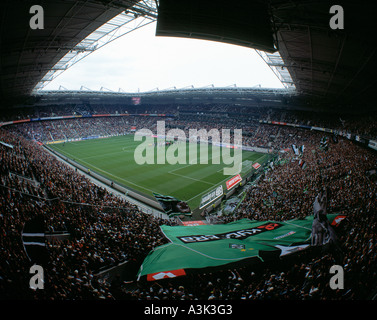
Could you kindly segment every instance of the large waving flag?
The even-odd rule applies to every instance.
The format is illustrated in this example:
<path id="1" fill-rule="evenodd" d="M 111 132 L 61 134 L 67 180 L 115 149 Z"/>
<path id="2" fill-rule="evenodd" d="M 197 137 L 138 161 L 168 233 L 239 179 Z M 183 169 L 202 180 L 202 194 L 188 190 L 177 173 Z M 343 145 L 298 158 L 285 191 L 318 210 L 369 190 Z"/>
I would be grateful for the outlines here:
<path id="1" fill-rule="evenodd" d="M 45 238 L 45 229 L 43 216 L 38 216 L 30 220 L 25 223 L 22 233 L 22 238 L 25 251 L 30 261 L 33 263 L 44 265 L 48 260 L 48 252 L 46 247 Z"/>
<path id="2" fill-rule="evenodd" d="M 328 202 L 327 194 L 327 190 L 323 189 L 317 196 L 313 204 L 313 212 L 312 235 L 312 245 L 315 246 L 320 245 L 324 245 L 330 243 L 337 243 L 337 238 L 334 230 L 331 226 L 331 222 L 327 219 L 327 200 Z"/>
<path id="3" fill-rule="evenodd" d="M 313 215 L 304 219 L 281 222 L 271 221 L 252 221 L 245 219 L 226 224 L 214 225 L 201 225 L 188 227 L 182 226 L 161 226 L 161 230 L 170 242 L 151 251 L 142 264 L 138 273 L 138 279 L 146 278 L 151 281 L 167 278 L 171 278 L 184 275 L 190 272 L 211 268 L 222 268 L 244 264 L 261 263 L 268 260 L 278 260 L 283 256 L 293 254 L 309 247 L 311 243 L 311 238 Z M 329 222 L 336 220 L 337 214 L 328 215 Z"/>

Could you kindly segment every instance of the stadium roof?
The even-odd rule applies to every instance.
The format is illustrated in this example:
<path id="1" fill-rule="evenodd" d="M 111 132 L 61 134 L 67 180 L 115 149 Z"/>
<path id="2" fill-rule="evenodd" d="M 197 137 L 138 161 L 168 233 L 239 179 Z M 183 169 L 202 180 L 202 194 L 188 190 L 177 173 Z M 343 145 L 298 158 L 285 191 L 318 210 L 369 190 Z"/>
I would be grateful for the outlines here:
<path id="1" fill-rule="evenodd" d="M 73 91 L 69 90 L 43 90 L 38 95 L 33 98 L 33 105 L 42 107 L 44 106 L 65 105 L 69 104 L 78 106 L 83 105 L 118 105 L 122 106 L 131 105 L 167 105 L 177 104 L 182 107 L 194 104 L 198 105 L 202 104 L 215 104 L 229 105 L 227 104 L 241 105 L 247 107 L 262 107 L 266 106 L 280 108 L 283 106 L 286 108 L 298 109 L 299 107 L 295 91 L 282 88 L 277 89 L 259 88 L 247 88 L 231 86 L 227 87 L 206 87 L 196 88 L 192 87 L 180 88 L 170 88 L 162 90 L 153 90 L 146 92 L 130 93 L 119 91 L 117 92 L 104 90 L 102 91 L 92 91 L 85 89 Z"/>
<path id="2" fill-rule="evenodd" d="M 377 24 L 372 6 L 356 1 L 337 1 L 344 9 L 344 30 L 332 30 L 329 25 L 331 1 L 291 0 L 269 0 L 268 5 L 271 32 L 274 39 L 274 47 L 267 52 L 258 51 L 274 71 L 279 73 L 283 82 L 289 86 L 292 78 L 298 93 L 305 97 L 308 103 L 313 105 L 356 104 L 366 107 L 374 106 L 373 100 L 376 81 L 374 74 L 376 67 L 376 43 L 374 34 Z M 32 30 L 28 24 L 32 16 L 29 12 L 31 6 L 41 1 L 23 1 L 7 0 L 0 3 L 2 15 L 0 34 L 1 40 L 0 66 L 1 82 L 0 92 L 3 103 L 17 104 L 31 95 L 33 89 L 43 87 L 43 81 L 48 81 L 83 56 L 117 37 L 138 26 L 120 29 L 141 16 L 149 21 L 156 20 L 156 9 L 153 1 L 121 0 L 54 0 L 42 2 L 44 13 L 44 30 Z M 206 35 L 187 32 L 183 35 L 181 30 L 177 30 L 177 36 L 206 37 L 211 40 L 226 41 L 241 45 L 253 47 L 253 41 L 245 42 L 245 34 L 240 34 L 239 39 L 233 33 L 231 41 L 224 36 L 210 34 L 211 30 L 206 31 Z M 224 13 L 219 18 L 219 25 L 229 24 L 229 18 Z M 242 1 L 236 4 L 239 11 L 242 6 Z M 276 58 L 275 47 L 282 59 Z M 217 5 L 221 4 L 232 5 L 221 0 Z M 169 30 L 170 35 L 174 35 L 174 28 Z M 113 20 L 123 12 L 123 16 Z"/>
<path id="3" fill-rule="evenodd" d="M 273 0 L 272 5 L 273 18 L 277 31 L 278 47 L 284 63 L 280 68 L 288 68 L 299 93 L 309 95 L 313 98 L 330 103 L 360 103 L 373 101 L 376 82 L 375 72 L 376 68 L 376 50 L 377 46 L 375 33 L 377 29 L 377 21 L 374 16 L 376 11 L 375 4 L 363 1 L 293 1 Z M 329 12 L 333 4 L 342 5 L 344 12 L 344 29 L 332 30 L 329 25 L 330 18 L 334 15 Z"/>
<path id="4" fill-rule="evenodd" d="M 76 61 L 105 44 L 143 24 L 127 28 L 123 28 L 140 16 L 145 16 L 144 1 L 140 4 L 136 4 L 137 0 L 69 0 L 31 1 L 8 0 L 0 2 L 1 14 L 1 21 L 0 38 L 1 44 L 0 66 L 1 82 L 0 93 L 2 98 L 9 99 L 13 102 L 21 101 L 26 96 L 30 95 L 35 87 L 43 87 L 43 81 L 48 81 L 58 73 L 63 71 Z M 43 9 L 44 29 L 31 29 L 29 22 L 33 15 L 29 13 L 31 6 L 40 4 Z M 152 13 L 148 10 L 147 18 Z"/>

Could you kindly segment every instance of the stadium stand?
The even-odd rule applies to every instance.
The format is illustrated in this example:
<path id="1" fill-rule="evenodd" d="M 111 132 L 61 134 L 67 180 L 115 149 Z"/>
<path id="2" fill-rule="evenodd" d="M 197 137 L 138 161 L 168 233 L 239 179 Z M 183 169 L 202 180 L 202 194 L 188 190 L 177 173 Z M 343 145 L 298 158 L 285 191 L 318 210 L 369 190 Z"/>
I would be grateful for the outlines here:
<path id="1" fill-rule="evenodd" d="M 233 215 L 221 217 L 223 223 L 243 218 L 282 221 L 311 215 L 314 198 L 324 185 L 328 188 L 329 196 L 328 212 L 344 214 L 347 218 L 338 234 L 341 251 L 331 250 L 302 252 L 298 258 L 284 261 L 280 264 L 249 269 L 245 267 L 216 271 L 150 283 L 116 277 L 111 281 L 96 276 L 102 270 L 132 261 L 140 264 L 150 250 L 167 241 L 159 229 L 160 224 L 175 224 L 174 221 L 157 219 L 140 211 L 130 203 L 109 193 L 49 154 L 38 142 L 81 137 L 92 135 L 124 134 L 126 128 L 132 125 L 153 128 L 157 120 L 153 117 L 127 117 L 128 124 L 123 117 L 83 118 L 23 123 L 6 126 L 0 129 L 1 153 L 1 266 L 0 292 L 3 298 L 64 299 L 173 299 L 177 300 L 198 299 L 368 299 L 375 288 L 376 272 L 376 181 L 365 173 L 377 165 L 377 157 L 373 151 L 342 137 L 336 142 L 331 142 L 327 152 L 318 148 L 324 133 L 305 129 L 265 124 L 258 121 L 265 118 L 304 123 L 315 120 L 284 111 L 264 110 L 257 118 L 246 123 L 249 145 L 269 146 L 280 151 L 280 163 L 264 173 L 258 183 L 248 190 L 245 198 Z M 46 233 L 67 232 L 70 236 L 66 240 L 46 239 L 49 260 L 45 290 L 27 291 L 29 262 L 20 235 L 26 221 L 43 214 Z M 171 127 L 192 128 L 221 128 L 224 124 L 237 126 L 243 117 L 240 111 L 239 116 L 219 124 L 217 119 L 193 114 L 175 118 L 169 122 Z M 347 273 L 347 290 L 334 291 L 329 288 L 328 269 L 334 262 L 343 265 Z M 306 169 L 301 168 L 291 148 L 291 144 L 306 145 L 301 159 L 306 162 Z M 363 128 L 363 132 L 373 135 L 374 127 L 366 128 L 362 117 L 359 122 L 353 118 L 351 128 Z M 218 106 L 208 106 L 200 111 L 209 112 Z M 222 107 L 221 111 L 232 110 L 231 105 Z"/>

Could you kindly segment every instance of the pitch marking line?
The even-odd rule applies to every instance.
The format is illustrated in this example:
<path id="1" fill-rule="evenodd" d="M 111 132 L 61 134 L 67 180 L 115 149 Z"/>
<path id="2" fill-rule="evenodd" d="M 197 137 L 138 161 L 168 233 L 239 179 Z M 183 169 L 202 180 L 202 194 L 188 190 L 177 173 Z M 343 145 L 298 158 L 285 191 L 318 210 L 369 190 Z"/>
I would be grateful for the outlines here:
<path id="1" fill-rule="evenodd" d="M 208 192 L 209 189 L 208 189 L 204 191 L 191 198 L 186 201 L 187 202 L 189 202 L 200 196 L 206 192 Z M 230 178 L 230 176 L 228 176 L 221 181 L 215 184 L 215 185 L 219 185 L 224 183 L 224 182 Z M 265 154 L 261 156 L 256 159 L 255 162 L 261 161 L 262 163 L 261 159 L 265 160 L 263 158 L 267 156 L 268 155 Z"/>
<path id="2" fill-rule="evenodd" d="M 215 184 L 202 180 L 194 178 L 187 176 L 182 175 L 170 172 L 167 173 L 178 176 L 184 178 L 192 180 L 199 182 L 208 184 L 212 186 L 216 185 Z"/>

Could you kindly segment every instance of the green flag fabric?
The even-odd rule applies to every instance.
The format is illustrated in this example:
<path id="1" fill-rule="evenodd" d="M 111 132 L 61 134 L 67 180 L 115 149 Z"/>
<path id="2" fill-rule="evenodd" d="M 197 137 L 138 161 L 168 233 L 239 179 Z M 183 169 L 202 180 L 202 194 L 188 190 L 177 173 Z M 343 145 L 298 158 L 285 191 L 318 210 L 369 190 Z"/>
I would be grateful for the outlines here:
<path id="1" fill-rule="evenodd" d="M 304 219 L 281 222 L 269 221 L 252 221 L 245 219 L 226 224 L 215 225 L 181 226 L 161 226 L 161 230 L 171 243 L 160 246 L 151 251 L 145 259 L 138 272 L 138 278 L 145 277 L 150 281 L 184 275 L 189 271 L 211 267 L 220 267 L 230 264 L 262 262 L 267 259 L 276 258 L 300 251 L 310 246 L 313 216 Z M 336 219 L 337 214 L 328 215 L 330 224 Z"/>

